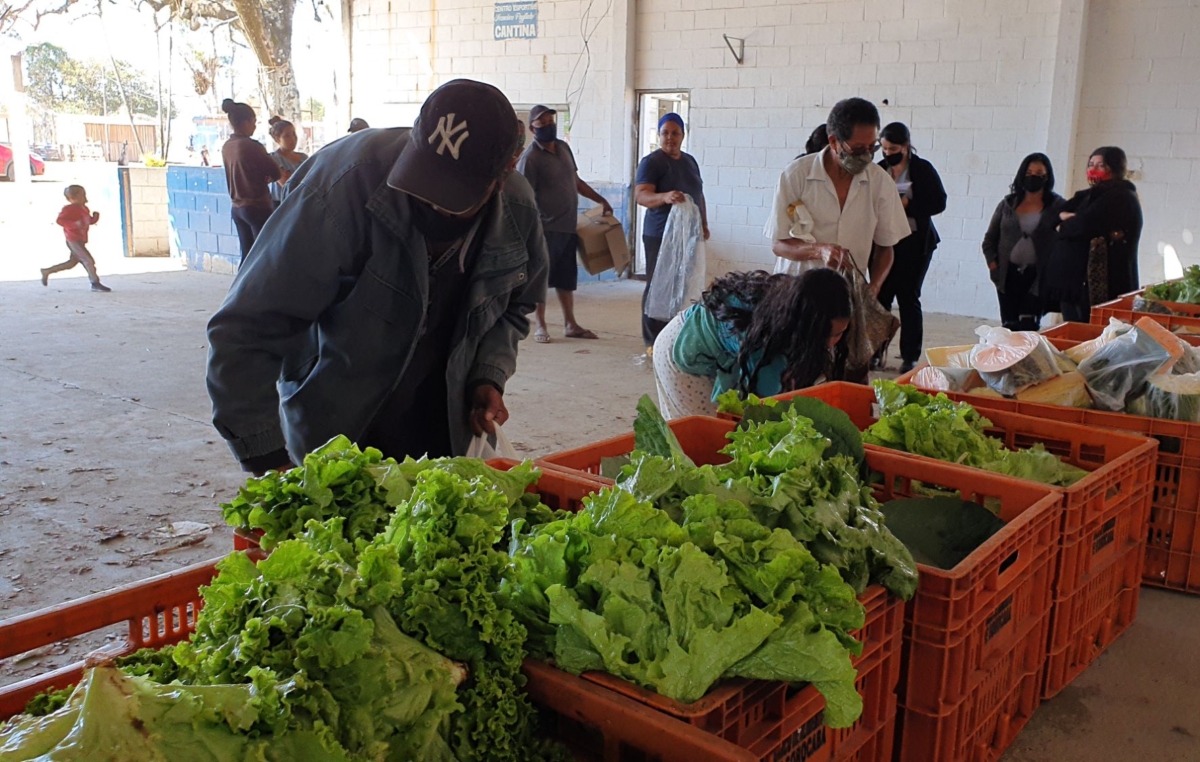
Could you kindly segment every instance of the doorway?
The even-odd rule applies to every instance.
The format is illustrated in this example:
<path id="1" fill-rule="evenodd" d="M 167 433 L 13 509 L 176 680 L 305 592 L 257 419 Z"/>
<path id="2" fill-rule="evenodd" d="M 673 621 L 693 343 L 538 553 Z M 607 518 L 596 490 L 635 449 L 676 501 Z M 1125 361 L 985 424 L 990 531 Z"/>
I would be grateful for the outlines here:
<path id="1" fill-rule="evenodd" d="M 690 124 L 688 116 L 689 102 L 689 93 L 685 91 L 639 91 L 637 99 L 637 111 L 635 118 L 637 150 L 633 175 L 636 181 L 636 163 L 649 154 L 658 149 L 658 121 L 665 114 L 674 112 L 680 115 L 686 124 Z M 634 202 L 634 237 L 636 245 L 636 255 L 634 259 L 634 275 L 645 276 L 645 254 L 641 234 L 645 209 Z"/>

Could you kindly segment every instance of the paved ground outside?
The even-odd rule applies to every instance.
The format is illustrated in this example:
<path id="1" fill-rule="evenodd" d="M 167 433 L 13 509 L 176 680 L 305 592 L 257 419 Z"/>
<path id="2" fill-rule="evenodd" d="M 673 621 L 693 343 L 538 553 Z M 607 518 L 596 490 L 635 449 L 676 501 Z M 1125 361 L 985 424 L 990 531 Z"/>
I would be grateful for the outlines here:
<path id="1" fill-rule="evenodd" d="M 36 280 L 43 253 L 19 262 L 8 245 L 0 249 L 0 322 L 0 596 L 1 619 L 224 554 L 231 546 L 231 535 L 222 525 L 218 504 L 232 496 L 244 477 L 209 422 L 209 404 L 204 385 L 205 323 L 229 287 L 228 277 L 177 270 L 171 261 L 135 262 L 98 250 L 102 273 L 149 264 L 164 272 L 106 277 L 114 293 L 92 294 L 82 278 L 53 280 L 47 289 Z M 1162 762 L 1200 759 L 1200 599 L 1146 589 L 1139 621 L 1090 671 L 1040 711 L 1006 757 L 1006 762 L 1126 761 L 1134 757 Z M 509 384 L 507 402 L 513 417 L 506 430 L 523 454 L 541 454 L 629 431 L 637 397 L 654 391 L 653 377 L 642 352 L 638 322 L 640 283 L 593 284 L 579 291 L 579 320 L 602 335 L 599 341 L 565 340 L 557 329 L 551 345 L 522 344 L 518 373 Z M 68 650 L 46 649 L 0 666 L 0 684 L 41 672 L 103 642 L 103 636 L 84 640 Z M 928 345 L 972 342 L 977 320 L 930 315 Z M 195 537 L 169 537 L 156 531 L 181 520 L 209 524 L 212 532 Z"/>

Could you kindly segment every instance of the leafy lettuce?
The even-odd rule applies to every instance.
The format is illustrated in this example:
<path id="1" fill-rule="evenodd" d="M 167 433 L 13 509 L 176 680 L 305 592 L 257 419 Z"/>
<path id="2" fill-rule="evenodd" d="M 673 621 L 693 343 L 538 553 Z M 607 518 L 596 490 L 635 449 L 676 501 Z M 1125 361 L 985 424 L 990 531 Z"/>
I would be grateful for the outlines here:
<path id="1" fill-rule="evenodd" d="M 580 514 L 513 535 L 511 566 L 504 593 L 519 602 L 522 620 L 547 620 L 557 627 L 539 645 L 551 649 L 558 666 L 574 673 L 602 669 L 684 702 L 696 701 L 721 677 L 746 677 L 814 683 L 828 699 L 827 720 L 831 727 L 847 727 L 862 713 L 850 656 L 861 648 L 847 633 L 862 626 L 864 613 L 852 590 L 832 567 L 822 565 L 789 532 L 760 525 L 746 504 L 707 493 L 688 497 L 678 507 L 678 520 L 619 486 L 588 497 Z"/>
<path id="2" fill-rule="evenodd" d="M 863 435 L 864 442 L 1056 486 L 1070 486 L 1087 475 L 1086 471 L 1065 463 L 1039 443 L 1026 450 L 1008 450 L 1001 440 L 985 433 L 991 423 L 969 404 L 952 401 L 942 393 L 934 396 L 885 380 L 878 380 L 873 383 L 880 409 L 880 418 Z"/>

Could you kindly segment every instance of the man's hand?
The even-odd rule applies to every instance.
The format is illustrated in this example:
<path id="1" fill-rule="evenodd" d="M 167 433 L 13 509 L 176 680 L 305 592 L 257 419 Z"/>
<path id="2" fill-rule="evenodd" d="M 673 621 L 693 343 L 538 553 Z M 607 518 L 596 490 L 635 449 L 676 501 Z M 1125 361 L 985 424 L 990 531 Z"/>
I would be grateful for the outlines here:
<path id="1" fill-rule="evenodd" d="M 501 392 L 489 383 L 482 383 L 476 387 L 472 395 L 472 402 L 470 414 L 470 423 L 472 431 L 475 436 L 481 436 L 485 434 L 494 434 L 496 425 L 503 425 L 509 418 L 509 413 L 504 403 Z"/>
<path id="2" fill-rule="evenodd" d="M 853 261 L 853 258 L 849 250 L 835 244 L 815 244 L 813 249 L 817 256 L 815 258 L 820 259 L 826 266 L 838 270 L 848 269 Z"/>
<path id="3" fill-rule="evenodd" d="M 613 216 L 614 211 L 611 205 L 607 200 L 602 198 L 600 201 L 600 205 L 603 211 L 603 216 Z"/>
<path id="4" fill-rule="evenodd" d="M 663 203 L 670 205 L 682 204 L 686 202 L 686 195 L 679 191 L 668 191 L 661 194 Z"/>

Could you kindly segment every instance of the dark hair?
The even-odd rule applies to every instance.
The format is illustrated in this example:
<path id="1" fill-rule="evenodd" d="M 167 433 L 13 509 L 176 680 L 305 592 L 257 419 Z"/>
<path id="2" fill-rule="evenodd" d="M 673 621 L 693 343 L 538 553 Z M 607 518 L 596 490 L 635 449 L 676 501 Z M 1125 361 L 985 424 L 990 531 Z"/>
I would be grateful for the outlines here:
<path id="1" fill-rule="evenodd" d="M 1043 153 L 1038 152 L 1030 154 L 1024 158 L 1020 165 L 1016 175 L 1010 188 L 1010 199 L 1019 202 L 1026 192 L 1024 186 L 1024 179 L 1030 165 L 1034 163 L 1042 163 L 1046 168 L 1046 180 L 1042 191 L 1048 195 L 1052 192 L 1055 180 L 1052 164 L 1048 156 Z"/>
<path id="2" fill-rule="evenodd" d="M 236 126 L 254 120 L 256 117 L 253 108 L 247 104 L 234 101 L 228 98 L 223 100 L 221 107 L 222 111 L 227 114 L 230 124 Z"/>
<path id="3" fill-rule="evenodd" d="M 83 186 L 77 184 L 73 184 L 67 186 L 64 190 L 64 197 L 68 200 L 79 193 L 86 191 Z"/>
<path id="4" fill-rule="evenodd" d="M 840 141 L 844 142 L 850 140 L 857 126 L 873 126 L 878 128 L 881 123 L 879 112 L 873 103 L 864 99 L 855 97 L 839 101 L 833 108 L 827 121 L 828 132 Z"/>
<path id="5" fill-rule="evenodd" d="M 850 319 L 852 308 L 849 287 L 841 275 L 829 268 L 819 268 L 794 276 L 783 274 L 770 275 L 764 271 L 732 273 L 714 281 L 702 297 L 702 304 L 720 321 L 726 323 L 742 340 L 735 366 L 740 370 L 739 391 L 744 397 L 755 390 L 759 370 L 781 356 L 787 358 L 782 380 L 785 391 L 811 386 L 822 375 L 831 380 L 844 378 L 848 352 L 845 336 L 831 352 L 827 346 L 834 319 Z"/>
<path id="6" fill-rule="evenodd" d="M 1118 180 L 1123 180 L 1127 172 L 1127 157 L 1125 152 L 1121 148 L 1113 146 L 1105 146 L 1096 149 L 1090 154 L 1089 158 L 1099 156 L 1103 158 L 1105 163 L 1112 173 L 1113 179 Z"/>
<path id="7" fill-rule="evenodd" d="M 828 134 L 827 125 L 823 123 L 814 129 L 805 143 L 805 154 L 811 154 L 819 152 L 828 145 Z"/>
<path id="8" fill-rule="evenodd" d="M 270 128 L 269 133 L 271 137 L 276 139 L 280 138 L 286 129 L 290 127 L 294 127 L 293 123 L 278 116 L 271 116 L 268 121 Z"/>
<path id="9" fill-rule="evenodd" d="M 911 134 L 909 128 L 904 124 L 900 122 L 892 122 L 885 126 L 881 131 L 880 138 L 896 145 L 907 146 L 911 144 Z"/>

